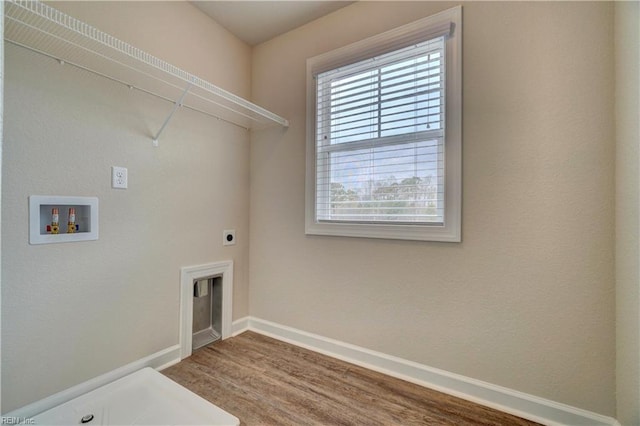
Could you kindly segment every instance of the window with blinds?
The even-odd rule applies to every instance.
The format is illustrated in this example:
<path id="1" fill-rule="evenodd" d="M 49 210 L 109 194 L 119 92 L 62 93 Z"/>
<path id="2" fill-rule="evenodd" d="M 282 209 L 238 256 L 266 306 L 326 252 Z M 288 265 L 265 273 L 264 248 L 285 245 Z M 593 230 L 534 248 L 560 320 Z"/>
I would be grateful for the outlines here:
<path id="1" fill-rule="evenodd" d="M 305 228 L 306 234 L 453 242 L 461 241 L 461 157 L 462 8 L 457 6 L 434 15 L 307 60 L 307 126 Z"/>
<path id="2" fill-rule="evenodd" d="M 318 74 L 316 78 L 316 152 L 316 220 L 321 221 L 376 223 L 409 223 L 442 224 L 444 219 L 444 144 L 445 78 L 444 35 L 430 40 Z"/>

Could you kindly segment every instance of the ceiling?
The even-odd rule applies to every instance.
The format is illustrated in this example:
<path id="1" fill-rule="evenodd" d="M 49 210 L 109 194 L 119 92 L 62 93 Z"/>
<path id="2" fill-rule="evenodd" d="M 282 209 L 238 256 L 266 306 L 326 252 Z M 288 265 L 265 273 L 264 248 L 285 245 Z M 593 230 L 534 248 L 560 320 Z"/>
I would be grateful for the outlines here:
<path id="1" fill-rule="evenodd" d="M 239 1 L 190 1 L 197 7 L 239 38 L 251 46 L 256 45 L 268 40 L 353 3 L 353 1 Z"/>

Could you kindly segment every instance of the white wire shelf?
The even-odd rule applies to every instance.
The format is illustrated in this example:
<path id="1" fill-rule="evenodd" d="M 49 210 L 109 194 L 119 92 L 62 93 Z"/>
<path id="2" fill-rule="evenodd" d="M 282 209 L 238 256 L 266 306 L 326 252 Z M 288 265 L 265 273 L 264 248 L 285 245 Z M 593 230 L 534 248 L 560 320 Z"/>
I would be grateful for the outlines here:
<path id="1" fill-rule="evenodd" d="M 5 5 L 5 20 L 4 39 L 8 42 L 42 54 L 66 64 L 69 64 L 125 85 L 174 103 L 174 108 L 154 137 L 154 144 L 175 112 L 180 107 L 185 107 L 231 123 L 246 129 L 257 129 L 276 125 L 288 127 L 288 120 L 225 90 L 201 78 L 191 74 L 43 3 L 32 0 L 6 0 Z"/>

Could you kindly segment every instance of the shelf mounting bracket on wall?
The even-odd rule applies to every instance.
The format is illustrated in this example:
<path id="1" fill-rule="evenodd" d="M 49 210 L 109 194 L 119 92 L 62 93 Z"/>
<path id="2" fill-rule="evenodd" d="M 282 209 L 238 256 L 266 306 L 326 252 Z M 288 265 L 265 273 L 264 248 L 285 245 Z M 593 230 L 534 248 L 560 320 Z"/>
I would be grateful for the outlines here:
<path id="1" fill-rule="evenodd" d="M 171 119 L 179 107 L 181 107 L 185 97 L 191 88 L 192 84 L 190 82 L 187 86 L 178 101 L 175 102 L 173 107 L 167 118 L 166 118 L 161 127 L 153 139 L 153 146 L 158 146 L 158 140 L 160 136 Z"/>
<path id="2" fill-rule="evenodd" d="M 289 123 L 286 119 L 146 52 L 99 30 L 42 2 L 35 0 L 5 0 L 4 5 L 5 30 L 3 35 L 6 41 L 92 73 L 174 104 L 173 109 L 153 139 L 154 145 L 178 108 L 183 107 L 248 130 L 274 126 L 288 127 Z"/>

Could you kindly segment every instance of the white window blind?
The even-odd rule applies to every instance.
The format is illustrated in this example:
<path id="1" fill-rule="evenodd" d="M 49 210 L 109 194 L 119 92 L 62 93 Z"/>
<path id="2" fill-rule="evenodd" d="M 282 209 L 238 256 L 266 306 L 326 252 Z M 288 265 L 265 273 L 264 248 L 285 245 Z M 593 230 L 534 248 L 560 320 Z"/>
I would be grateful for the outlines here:
<path id="1" fill-rule="evenodd" d="M 445 190 L 444 167 L 445 114 L 446 36 L 439 36 L 429 40 L 314 75 L 316 81 L 315 154 L 316 162 L 315 221 L 320 222 L 442 225 L 444 221 Z"/>

